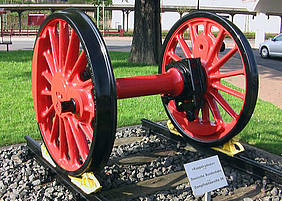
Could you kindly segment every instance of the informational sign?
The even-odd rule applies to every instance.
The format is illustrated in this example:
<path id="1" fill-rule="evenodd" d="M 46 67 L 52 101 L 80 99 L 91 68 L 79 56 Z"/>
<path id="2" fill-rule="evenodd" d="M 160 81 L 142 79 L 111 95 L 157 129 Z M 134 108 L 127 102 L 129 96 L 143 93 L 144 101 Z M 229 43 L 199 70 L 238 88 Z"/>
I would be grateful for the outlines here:
<path id="1" fill-rule="evenodd" d="M 32 26 L 40 26 L 45 19 L 45 14 L 43 13 L 29 13 L 27 17 L 27 25 Z"/>
<path id="2" fill-rule="evenodd" d="M 4 8 L 0 8 L 0 14 L 5 14 L 6 13 Z"/>
<path id="3" fill-rule="evenodd" d="M 185 164 L 184 167 L 189 181 L 194 195 L 199 196 L 217 189 L 228 185 L 221 165 L 218 156 L 216 156 L 218 155 Z"/>

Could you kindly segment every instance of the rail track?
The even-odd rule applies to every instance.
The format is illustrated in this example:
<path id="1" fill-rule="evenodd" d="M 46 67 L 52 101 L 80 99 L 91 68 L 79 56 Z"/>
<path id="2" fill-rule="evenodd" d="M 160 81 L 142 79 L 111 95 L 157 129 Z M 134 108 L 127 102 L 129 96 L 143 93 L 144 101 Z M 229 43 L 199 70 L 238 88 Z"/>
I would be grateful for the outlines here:
<path id="1" fill-rule="evenodd" d="M 171 200 L 175 199 L 184 200 L 198 200 L 192 194 L 183 166 L 183 164 L 215 154 L 219 155 L 230 187 L 227 187 L 212 193 L 213 200 L 239 200 L 245 197 L 259 198 L 265 196 L 266 183 L 276 186 L 276 188 L 281 189 L 281 169 L 276 169 L 257 162 L 244 156 L 239 155 L 234 157 L 229 157 L 225 155 L 197 144 L 193 143 L 188 144 L 182 138 L 170 133 L 166 126 L 160 123 L 157 124 L 146 119 L 142 119 L 142 127 L 122 129 L 117 132 L 117 138 L 115 141 L 114 148 L 109 161 L 100 175 L 97 176 L 103 188 L 101 192 L 93 195 L 87 195 L 77 188 L 70 182 L 68 177 L 57 169 L 53 167 L 40 157 L 41 153 L 40 147 L 31 138 L 27 138 L 28 146 L 33 152 L 41 164 L 48 167 L 56 173 L 56 178 L 69 188 L 73 193 L 77 200 L 159 200 Z"/>

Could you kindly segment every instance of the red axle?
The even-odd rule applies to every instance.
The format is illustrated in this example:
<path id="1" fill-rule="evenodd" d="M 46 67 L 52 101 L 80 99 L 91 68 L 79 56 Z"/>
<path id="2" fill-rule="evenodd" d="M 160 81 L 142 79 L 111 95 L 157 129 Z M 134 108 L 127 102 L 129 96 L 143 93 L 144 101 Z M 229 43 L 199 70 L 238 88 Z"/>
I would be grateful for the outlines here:
<path id="1" fill-rule="evenodd" d="M 171 68 L 166 73 L 153 75 L 149 75 L 132 77 L 120 78 L 116 79 L 117 98 L 119 99 L 135 97 L 151 95 L 162 94 L 167 94 L 172 96 L 176 96 L 180 95 L 183 90 L 184 86 L 184 80 L 182 74 L 175 68 Z"/>

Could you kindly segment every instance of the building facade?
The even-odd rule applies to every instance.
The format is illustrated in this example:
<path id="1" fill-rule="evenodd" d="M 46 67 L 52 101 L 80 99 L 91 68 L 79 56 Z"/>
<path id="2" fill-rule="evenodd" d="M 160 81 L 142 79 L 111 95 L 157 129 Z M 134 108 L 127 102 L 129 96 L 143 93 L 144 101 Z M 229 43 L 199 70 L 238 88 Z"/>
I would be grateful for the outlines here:
<path id="1" fill-rule="evenodd" d="M 256 32 L 258 26 L 263 25 L 265 33 L 280 33 L 281 17 L 277 16 L 273 16 L 257 17 L 249 15 L 236 14 L 233 19 L 233 23 L 239 27 L 243 32 Z M 233 10 L 235 9 L 250 10 L 255 1 L 253 0 L 234 0 L 230 1 L 216 0 L 200 0 L 200 9 L 203 8 L 227 9 Z M 112 27 L 114 28 L 123 27 L 127 30 L 133 30 L 134 26 L 134 12 L 129 12 L 131 13 L 125 15 L 122 11 L 112 11 Z M 181 17 L 179 12 L 162 12 L 161 15 L 162 30 L 169 30 L 177 20 Z M 198 1 L 194 0 L 161 0 L 161 9 L 166 6 L 183 6 L 192 7 L 196 8 Z M 113 5 L 134 5 L 134 0 L 113 0 Z M 232 16 L 224 13 L 224 17 L 227 17 L 231 22 Z M 123 15 L 126 18 L 123 21 Z"/>

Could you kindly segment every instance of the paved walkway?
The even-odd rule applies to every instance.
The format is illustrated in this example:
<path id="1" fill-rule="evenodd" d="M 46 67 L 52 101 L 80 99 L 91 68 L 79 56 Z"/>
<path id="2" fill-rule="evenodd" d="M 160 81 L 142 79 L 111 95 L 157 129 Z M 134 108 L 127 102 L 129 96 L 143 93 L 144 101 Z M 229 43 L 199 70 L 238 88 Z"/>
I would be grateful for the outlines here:
<path id="1" fill-rule="evenodd" d="M 268 101 L 276 105 L 282 110 L 282 71 L 281 71 L 266 67 L 260 64 L 262 62 L 258 62 L 259 80 L 259 97 L 263 100 Z M 130 50 L 131 40 L 132 42 L 132 37 L 105 37 L 104 39 L 109 50 L 114 51 L 124 51 L 126 52 Z M 11 45 L 10 50 L 20 50 L 18 49 L 27 50 L 32 50 L 34 42 L 35 37 L 12 37 L 13 45 Z M 236 77 L 229 79 L 229 81 L 238 86 L 240 82 Z M 260 60 L 258 54 L 256 50 L 254 50 L 255 55 L 258 61 Z M 250 40 L 251 47 L 254 47 L 254 40 Z M 277 63 L 282 67 L 282 61 L 278 59 Z M 0 47 L 0 51 L 5 51 L 5 48 Z M 228 40 L 226 46 L 228 47 Z M 238 63 L 240 60 L 238 57 Z"/>
<path id="2" fill-rule="evenodd" d="M 260 65 L 258 65 L 259 77 L 259 97 L 263 100 L 268 101 L 272 103 L 282 109 L 282 72 L 272 69 L 264 67 Z"/>

